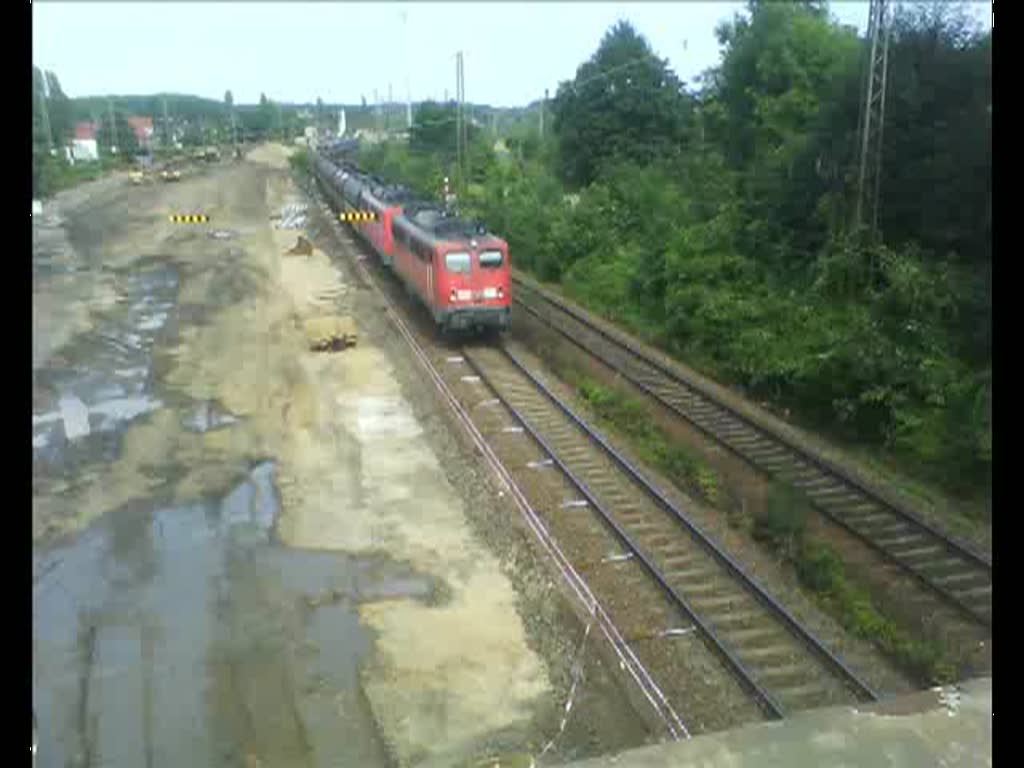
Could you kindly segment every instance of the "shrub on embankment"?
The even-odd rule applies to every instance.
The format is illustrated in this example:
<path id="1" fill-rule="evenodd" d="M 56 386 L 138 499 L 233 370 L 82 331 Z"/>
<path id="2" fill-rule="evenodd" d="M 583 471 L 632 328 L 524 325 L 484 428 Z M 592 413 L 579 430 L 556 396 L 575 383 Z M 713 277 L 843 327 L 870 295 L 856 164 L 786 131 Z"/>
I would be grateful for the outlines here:
<path id="1" fill-rule="evenodd" d="M 806 498 L 788 486 L 774 484 L 770 489 L 765 511 L 754 520 L 753 537 L 775 552 L 794 568 L 801 584 L 811 592 L 817 602 L 848 631 L 875 644 L 921 685 L 946 684 L 957 678 L 956 666 L 936 641 L 913 637 L 879 609 L 868 590 L 849 578 L 842 558 L 834 548 L 825 542 L 808 534 L 806 528 L 807 516 L 814 514 Z"/>

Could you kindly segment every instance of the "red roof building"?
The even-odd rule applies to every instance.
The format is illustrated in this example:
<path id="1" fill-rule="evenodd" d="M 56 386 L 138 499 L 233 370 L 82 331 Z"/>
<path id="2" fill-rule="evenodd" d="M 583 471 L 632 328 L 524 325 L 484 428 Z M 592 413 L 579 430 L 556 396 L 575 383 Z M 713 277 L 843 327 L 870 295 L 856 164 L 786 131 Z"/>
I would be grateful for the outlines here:
<path id="1" fill-rule="evenodd" d="M 97 127 L 94 123 L 88 122 L 78 122 L 74 128 L 74 138 L 77 140 L 95 140 Z"/>
<path id="2" fill-rule="evenodd" d="M 152 138 L 154 131 L 153 117 L 128 117 L 127 121 L 134 131 L 138 144 L 143 147 L 148 146 Z"/>

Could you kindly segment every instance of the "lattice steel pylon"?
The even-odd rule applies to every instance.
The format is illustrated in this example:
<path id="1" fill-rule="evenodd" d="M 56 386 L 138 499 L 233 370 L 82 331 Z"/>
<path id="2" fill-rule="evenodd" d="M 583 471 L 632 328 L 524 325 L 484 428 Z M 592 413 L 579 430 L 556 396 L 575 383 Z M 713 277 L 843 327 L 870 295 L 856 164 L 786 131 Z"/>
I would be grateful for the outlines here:
<path id="1" fill-rule="evenodd" d="M 877 235 L 882 159 L 890 21 L 891 0 L 870 0 L 867 38 L 868 42 L 868 58 L 864 76 L 863 98 L 858 121 L 858 136 L 860 152 L 855 222 L 858 227 L 868 224 L 872 238 Z M 865 217 L 871 217 L 867 223 Z"/>

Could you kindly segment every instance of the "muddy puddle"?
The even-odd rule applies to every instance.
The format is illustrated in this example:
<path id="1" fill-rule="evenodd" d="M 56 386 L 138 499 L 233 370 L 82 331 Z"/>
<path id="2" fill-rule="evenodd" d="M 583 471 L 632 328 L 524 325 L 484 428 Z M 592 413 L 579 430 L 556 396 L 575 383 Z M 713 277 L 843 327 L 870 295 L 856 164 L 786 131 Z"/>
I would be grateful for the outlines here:
<path id="1" fill-rule="evenodd" d="M 273 543 L 272 530 L 279 511 L 272 463 L 258 464 L 247 478 L 222 498 L 184 506 L 124 509 L 108 515 L 70 543 L 35 553 L 33 600 L 34 706 L 40 729 L 39 765 L 239 765 L 247 755 L 262 765 L 388 765 L 361 690 L 359 671 L 373 640 L 359 622 L 359 605 L 409 597 L 427 604 L 435 599 L 436 583 L 386 559 L 287 549 Z"/>
<path id="2" fill-rule="evenodd" d="M 119 443 L 116 439 L 133 420 L 159 408 L 162 404 L 152 388 L 152 354 L 155 343 L 167 324 L 175 305 L 178 283 L 177 271 L 167 266 L 133 272 L 115 278 L 116 302 L 111 311 L 98 313 L 91 331 L 75 336 L 72 343 L 66 344 L 43 366 L 34 372 L 32 441 L 34 462 L 56 470 L 71 459 L 97 454 L 108 459 L 116 455 Z"/>

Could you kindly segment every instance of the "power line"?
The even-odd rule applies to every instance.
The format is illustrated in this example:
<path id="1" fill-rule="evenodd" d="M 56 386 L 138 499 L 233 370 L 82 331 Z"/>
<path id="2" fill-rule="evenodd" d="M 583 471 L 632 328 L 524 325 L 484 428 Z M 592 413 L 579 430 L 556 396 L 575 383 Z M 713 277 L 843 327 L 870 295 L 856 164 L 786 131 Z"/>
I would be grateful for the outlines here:
<path id="1" fill-rule="evenodd" d="M 112 154 L 116 154 L 117 150 L 117 130 L 112 103 L 112 100 L 108 98 L 107 103 L 111 129 L 111 148 Z"/>
<path id="2" fill-rule="evenodd" d="M 539 136 L 542 140 L 544 136 L 544 120 L 545 108 L 548 97 L 548 89 L 545 89 L 544 94 L 544 99 L 541 101 L 539 119 Z"/>

